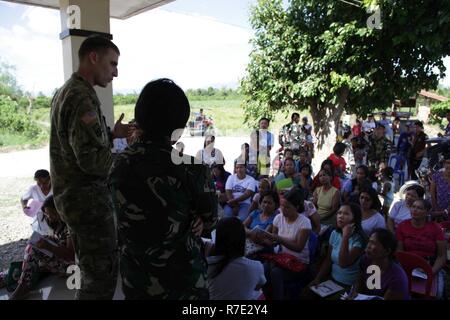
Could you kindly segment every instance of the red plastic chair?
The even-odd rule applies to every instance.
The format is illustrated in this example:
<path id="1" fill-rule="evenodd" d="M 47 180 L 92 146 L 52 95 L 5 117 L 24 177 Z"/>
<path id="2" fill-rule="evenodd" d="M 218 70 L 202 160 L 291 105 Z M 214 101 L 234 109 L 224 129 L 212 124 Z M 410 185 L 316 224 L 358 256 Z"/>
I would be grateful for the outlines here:
<path id="1" fill-rule="evenodd" d="M 440 222 L 439 224 L 444 231 L 445 233 L 445 230 L 449 230 L 450 232 L 450 221 L 442 221 L 444 222 Z"/>
<path id="2" fill-rule="evenodd" d="M 440 225 L 444 232 L 444 233 L 449 232 L 450 232 L 450 221 L 443 221 L 445 222 L 441 222 Z M 445 269 L 450 271 L 450 260 L 447 260 L 445 265 L 444 267 Z M 448 239 L 447 250 L 449 250 L 450 248 L 450 239 Z"/>
<path id="3" fill-rule="evenodd" d="M 428 299 L 435 298 L 437 294 L 437 279 L 434 275 L 432 269 L 430 265 L 425 259 L 418 255 L 408 252 L 403 251 L 395 252 L 396 259 L 401 265 L 405 271 L 408 277 L 408 281 L 409 289 L 410 293 L 414 295 L 423 296 Z M 427 280 L 413 277 L 412 274 L 413 270 L 417 268 L 422 269 L 427 276 Z"/>

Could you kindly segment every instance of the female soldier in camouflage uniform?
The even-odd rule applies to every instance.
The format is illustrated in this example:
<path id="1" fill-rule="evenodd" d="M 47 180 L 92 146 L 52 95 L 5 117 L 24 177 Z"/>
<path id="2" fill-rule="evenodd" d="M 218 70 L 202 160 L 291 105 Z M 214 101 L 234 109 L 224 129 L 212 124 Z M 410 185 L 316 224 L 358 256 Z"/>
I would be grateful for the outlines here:
<path id="1" fill-rule="evenodd" d="M 200 217 L 206 230 L 213 228 L 217 218 L 217 200 L 209 169 L 204 165 L 195 163 L 193 157 L 184 156 L 182 161 L 173 161 L 180 158 L 178 151 L 172 147 L 171 135 L 175 129 L 184 128 L 190 113 L 189 103 L 182 89 L 169 79 L 160 79 L 147 83 L 140 95 L 135 110 L 135 118 L 143 133 L 140 140 L 119 155 L 112 168 L 110 178 L 118 221 L 121 260 L 120 267 L 123 282 L 122 286 L 126 299 L 208 299 L 208 290 L 206 280 L 207 265 L 201 251 L 202 245 L 200 237 L 194 234 L 191 228 L 196 218 Z"/>

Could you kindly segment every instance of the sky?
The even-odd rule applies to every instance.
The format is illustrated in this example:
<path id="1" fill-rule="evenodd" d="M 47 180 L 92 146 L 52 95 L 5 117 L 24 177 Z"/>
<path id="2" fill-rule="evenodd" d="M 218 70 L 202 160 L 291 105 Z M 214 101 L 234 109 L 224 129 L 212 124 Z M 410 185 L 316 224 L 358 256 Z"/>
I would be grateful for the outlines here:
<path id="1" fill-rule="evenodd" d="M 169 4 L 146 12 L 125 20 L 111 19 L 111 32 L 121 52 L 119 63 L 119 75 L 113 82 L 114 92 L 139 92 L 148 81 L 161 77 L 171 78 L 184 89 L 194 88 L 221 87 L 236 88 L 245 74 L 245 70 L 251 50 L 250 40 L 254 34 L 248 20 L 250 5 L 255 4 L 258 0 L 177 0 Z M 62 46 L 59 39 L 60 27 L 59 10 L 48 9 L 16 4 L 0 1 L 0 61 L 15 65 L 15 75 L 20 86 L 26 91 L 49 94 L 63 83 Z M 450 86 L 450 58 L 446 57 L 445 63 L 449 74 L 441 83 Z"/>

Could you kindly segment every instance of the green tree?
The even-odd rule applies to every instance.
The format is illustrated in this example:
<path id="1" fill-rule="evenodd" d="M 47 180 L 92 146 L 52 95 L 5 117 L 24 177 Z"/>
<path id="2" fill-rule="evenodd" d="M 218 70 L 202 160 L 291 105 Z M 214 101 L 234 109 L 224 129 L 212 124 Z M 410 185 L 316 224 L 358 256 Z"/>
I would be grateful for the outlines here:
<path id="1" fill-rule="evenodd" d="M 23 96 L 22 91 L 18 85 L 16 79 L 14 75 L 15 69 L 13 66 L 1 61 L 0 58 L 0 95 L 9 96 L 16 100 Z"/>
<path id="2" fill-rule="evenodd" d="M 450 99 L 445 102 L 437 103 L 432 105 L 430 109 L 431 117 L 433 121 L 434 122 L 439 124 L 442 126 L 444 118 L 445 119 L 446 119 L 446 115 L 450 110 Z"/>
<path id="3" fill-rule="evenodd" d="M 444 87 L 443 85 L 439 85 L 437 91 L 438 94 L 444 96 L 448 98 L 450 98 L 450 87 Z"/>
<path id="4" fill-rule="evenodd" d="M 363 116 L 375 108 L 388 107 L 395 98 L 407 98 L 422 89 L 436 88 L 445 71 L 442 58 L 450 53 L 450 43 L 448 35 L 450 31 L 449 0 L 425 0 L 421 1 L 393 0 L 378 1 L 381 11 L 382 30 L 368 27 L 367 20 L 371 14 L 365 11 L 372 1 L 365 1 L 362 7 L 356 7 L 336 0 L 289 0 L 285 9 L 281 0 L 260 0 L 252 9 L 250 21 L 255 33 L 247 73 L 241 84 L 247 98 L 244 105 L 247 123 L 264 116 L 271 116 L 274 111 L 284 109 L 304 110 L 309 108 L 313 118 L 314 130 L 321 146 L 330 133 L 337 130 L 337 125 L 344 111 Z M 439 71 L 433 74 L 434 67 Z"/>

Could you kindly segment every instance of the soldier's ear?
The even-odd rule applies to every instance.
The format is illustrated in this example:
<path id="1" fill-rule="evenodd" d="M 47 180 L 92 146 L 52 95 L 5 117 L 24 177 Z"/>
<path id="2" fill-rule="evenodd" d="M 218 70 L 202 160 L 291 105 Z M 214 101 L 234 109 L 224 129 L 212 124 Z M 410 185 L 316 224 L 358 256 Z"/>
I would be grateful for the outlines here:
<path id="1" fill-rule="evenodd" d="M 93 51 L 92 51 L 88 53 L 88 59 L 91 64 L 96 64 L 98 61 L 99 60 L 99 56 L 97 52 Z"/>

